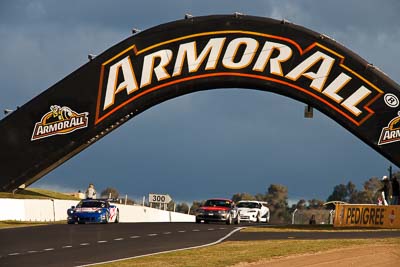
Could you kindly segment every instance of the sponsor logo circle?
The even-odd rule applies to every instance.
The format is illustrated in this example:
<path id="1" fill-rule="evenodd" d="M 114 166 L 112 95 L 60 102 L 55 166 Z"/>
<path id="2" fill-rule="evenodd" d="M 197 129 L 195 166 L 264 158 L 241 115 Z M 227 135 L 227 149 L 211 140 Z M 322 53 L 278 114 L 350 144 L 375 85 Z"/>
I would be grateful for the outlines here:
<path id="1" fill-rule="evenodd" d="M 387 93 L 386 95 L 385 93 L 384 100 L 387 106 L 392 107 L 390 108 L 395 108 L 399 106 L 399 100 L 397 96 L 393 94 L 389 93 Z"/>

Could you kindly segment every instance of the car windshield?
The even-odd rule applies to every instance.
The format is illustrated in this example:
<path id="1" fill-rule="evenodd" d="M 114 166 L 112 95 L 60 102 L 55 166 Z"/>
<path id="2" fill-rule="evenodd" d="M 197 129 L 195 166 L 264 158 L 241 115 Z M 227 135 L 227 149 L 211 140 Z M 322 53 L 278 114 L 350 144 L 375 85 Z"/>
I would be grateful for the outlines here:
<path id="1" fill-rule="evenodd" d="M 213 207 L 217 207 L 215 206 L 222 207 L 231 207 L 231 202 L 227 200 L 207 200 L 204 205 L 204 206 Z"/>
<path id="2" fill-rule="evenodd" d="M 79 208 L 92 207 L 97 208 L 102 208 L 106 207 L 106 203 L 101 201 L 82 201 L 77 205 L 77 208 Z"/>
<path id="3" fill-rule="evenodd" d="M 251 202 L 239 202 L 237 205 L 238 208 L 260 208 L 260 204 L 259 203 Z"/>

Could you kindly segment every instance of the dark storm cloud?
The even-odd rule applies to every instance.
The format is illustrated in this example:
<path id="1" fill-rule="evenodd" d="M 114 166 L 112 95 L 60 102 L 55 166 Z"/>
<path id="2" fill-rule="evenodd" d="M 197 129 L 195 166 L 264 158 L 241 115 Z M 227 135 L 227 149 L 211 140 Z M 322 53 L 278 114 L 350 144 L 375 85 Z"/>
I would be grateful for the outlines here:
<path id="1" fill-rule="evenodd" d="M 284 18 L 320 33 L 326 34 L 361 56 L 368 61 L 381 69 L 395 80 L 399 81 L 399 74 L 397 63 L 400 58 L 399 53 L 397 53 L 397 45 L 400 41 L 400 19 L 399 15 L 400 9 L 400 2 L 394 0 L 381 2 L 372 0 L 360 1 L 326 1 L 319 3 L 315 1 L 309 0 L 307 1 L 280 1 L 278 5 L 276 1 L 269 1 L 273 10 L 265 16 L 271 16 L 278 19 Z"/>
<path id="2" fill-rule="evenodd" d="M 218 196 L 229 197 L 240 190 L 253 193 L 264 192 L 270 183 L 280 183 L 288 186 L 290 197 L 326 198 L 334 185 L 351 180 L 358 184 L 375 175 L 382 176 L 390 163 L 330 119 L 319 113 L 311 120 L 302 119 L 304 105 L 288 98 L 259 91 L 227 89 L 192 94 L 163 103 L 143 113 L 40 180 L 37 185 L 82 189 L 90 182 L 95 182 L 98 189 L 111 185 L 128 194 L 138 196 L 153 192 L 169 193 L 175 198 L 189 200 Z M 383 70 L 393 78 L 398 80 L 400 55 L 398 45 L 400 41 L 399 20 L 400 2 L 394 1 L 177 1 L 0 1 L 0 79 L 2 86 L 0 93 L 0 109 L 21 105 L 87 62 L 87 53 L 98 54 L 129 36 L 131 28 L 147 29 L 156 25 L 183 18 L 185 12 L 195 15 L 228 14 L 236 11 L 251 15 L 285 19 L 332 37 Z"/>
<path id="3" fill-rule="evenodd" d="M 398 13 L 400 9 L 400 1 L 392 0 L 381 2 L 372 0 L 354 1 L 338 0 L 340 1 L 324 1 L 322 4 L 312 0 L 304 1 L 281 1 L 278 5 L 276 1 L 269 1 L 273 10 L 271 15 L 275 17 L 280 17 L 291 19 L 294 23 L 309 27 L 318 32 L 345 30 L 349 28 L 356 28 L 362 31 L 376 32 L 379 31 L 388 31 L 396 29 L 399 21 Z"/>

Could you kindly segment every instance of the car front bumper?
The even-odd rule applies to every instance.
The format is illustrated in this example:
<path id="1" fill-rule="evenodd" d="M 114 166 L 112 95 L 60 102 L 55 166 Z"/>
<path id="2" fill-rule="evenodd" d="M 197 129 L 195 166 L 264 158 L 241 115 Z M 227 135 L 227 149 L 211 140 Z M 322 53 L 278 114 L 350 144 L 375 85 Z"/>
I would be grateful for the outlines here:
<path id="1" fill-rule="evenodd" d="M 203 220 L 205 221 L 226 222 L 229 217 L 229 213 L 222 213 L 206 212 L 208 213 L 200 214 L 196 215 L 196 220 L 199 221 Z"/>
<path id="2" fill-rule="evenodd" d="M 68 223 L 102 223 L 106 222 L 106 218 L 104 214 L 86 213 L 88 214 L 77 214 L 69 215 L 67 219 Z"/>
<path id="3" fill-rule="evenodd" d="M 243 221 L 247 221 L 256 222 L 257 220 L 257 214 L 253 213 L 246 213 L 244 214 L 240 214 L 240 220 Z"/>

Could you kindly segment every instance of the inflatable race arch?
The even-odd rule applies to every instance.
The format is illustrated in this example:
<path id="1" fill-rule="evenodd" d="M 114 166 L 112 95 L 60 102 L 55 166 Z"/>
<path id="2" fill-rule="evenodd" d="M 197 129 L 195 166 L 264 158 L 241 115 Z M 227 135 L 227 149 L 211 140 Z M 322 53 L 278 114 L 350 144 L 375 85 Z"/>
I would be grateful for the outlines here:
<path id="1" fill-rule="evenodd" d="M 145 110 L 164 101 L 193 92 L 218 88 L 245 88 L 267 91 L 286 96 L 308 104 L 330 117 L 395 164 L 400 167 L 400 139 L 399 86 L 376 68 L 329 37 L 287 22 L 258 17 L 235 14 L 195 17 L 160 25 L 134 35 L 107 50 L 0 121 L 0 191 L 10 191 L 22 185 L 29 185 L 70 158 Z"/>

